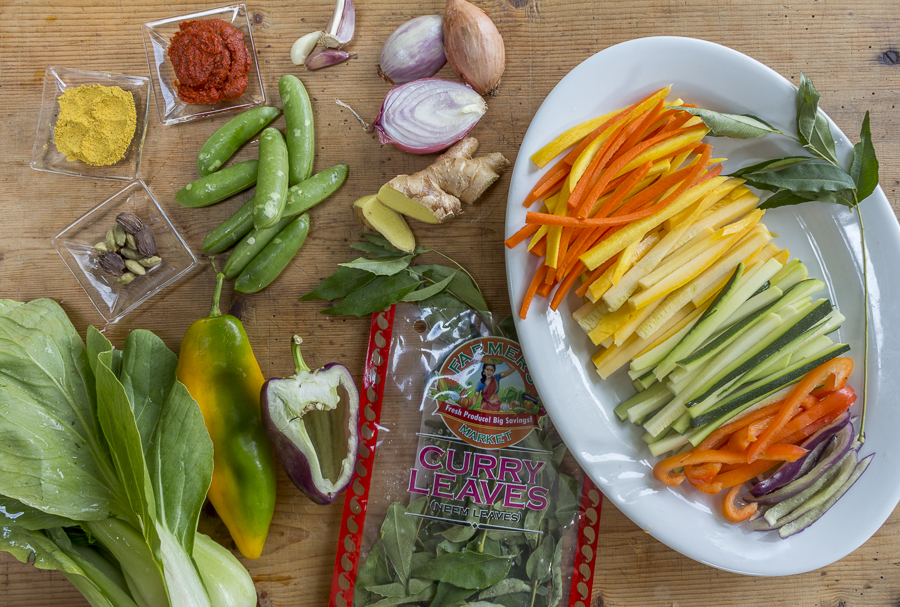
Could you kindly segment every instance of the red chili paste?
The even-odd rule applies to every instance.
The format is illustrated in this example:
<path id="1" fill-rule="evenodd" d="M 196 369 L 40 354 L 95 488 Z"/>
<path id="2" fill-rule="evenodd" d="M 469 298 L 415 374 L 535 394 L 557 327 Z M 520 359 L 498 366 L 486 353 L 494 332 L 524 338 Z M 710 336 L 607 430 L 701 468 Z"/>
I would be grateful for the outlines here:
<path id="1" fill-rule="evenodd" d="M 205 19 L 181 22 L 179 31 L 172 37 L 168 51 L 168 56 L 175 70 L 177 94 L 182 101 L 193 104 L 211 104 L 240 97 L 247 89 L 247 76 L 252 64 L 251 54 L 244 43 L 243 34 L 229 23 L 220 19 Z"/>

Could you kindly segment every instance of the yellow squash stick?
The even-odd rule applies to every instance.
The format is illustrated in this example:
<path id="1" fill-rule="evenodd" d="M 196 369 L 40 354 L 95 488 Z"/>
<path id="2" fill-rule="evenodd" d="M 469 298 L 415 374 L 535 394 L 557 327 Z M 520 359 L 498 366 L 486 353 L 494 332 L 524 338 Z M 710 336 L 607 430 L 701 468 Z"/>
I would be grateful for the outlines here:
<path id="1" fill-rule="evenodd" d="M 620 281 L 622 277 L 633 265 L 641 260 L 660 240 L 660 232 L 653 232 L 642 239 L 628 246 L 613 266 L 613 271 L 610 278 L 612 287 Z"/>
<path id="2" fill-rule="evenodd" d="M 549 232 L 549 226 L 542 225 L 533 236 L 527 248 L 529 251 Z M 544 201 L 544 204 L 548 212 L 553 213 L 556 207 L 560 192 L 558 192 Z"/>
<path id="3" fill-rule="evenodd" d="M 741 224 L 741 229 L 725 237 L 713 246 L 698 254 L 633 296 L 629 300 L 629 304 L 635 309 L 639 309 L 687 284 L 699 276 L 706 270 L 715 264 L 722 265 L 720 258 L 734 245 L 757 224 L 762 215 L 763 211 L 758 211 L 756 216 L 750 216 L 736 223 Z M 743 254 L 740 259 L 748 258 L 756 249 L 744 253 L 745 249 L 740 249 Z M 727 260 L 738 254 L 734 253 L 726 255 Z M 698 291 L 708 285 L 704 284 Z M 714 278 L 708 282 L 715 282 Z"/>
<path id="4" fill-rule="evenodd" d="M 635 312 L 630 316 L 628 321 L 615 332 L 614 337 L 614 343 L 621 346 L 654 311 L 661 301 L 657 301 Z"/>
<path id="5" fill-rule="evenodd" d="M 562 233 L 562 226 L 550 226 L 547 235 L 547 250 L 544 264 L 554 269 L 558 267 L 559 257 L 560 240 Z M 565 182 L 558 196 L 553 213 L 559 216 L 566 216 L 568 209 L 568 200 L 570 193 L 566 182 Z"/>
<path id="6" fill-rule="evenodd" d="M 663 89 L 641 103 L 625 116 L 608 127 L 585 148 L 575 161 L 568 177 L 572 191 L 598 153 L 601 147 L 618 128 L 633 121 L 640 115 L 653 109 L 662 97 Z M 634 167 L 641 166 L 648 158 Z M 628 171 L 618 173 L 620 175 L 628 172 Z M 665 154 L 659 154 L 654 159 Z M 680 149 L 677 147 L 672 150 Z"/>
<path id="7" fill-rule="evenodd" d="M 635 311 L 624 307 L 617 311 L 603 316 L 594 328 L 588 334 L 590 339 L 596 346 L 612 335 L 622 326 L 627 323 L 631 315 L 635 314 Z"/>
<path id="8" fill-rule="evenodd" d="M 676 200 L 665 208 L 650 216 L 633 222 L 627 225 L 583 254 L 579 258 L 589 270 L 593 270 L 649 231 L 657 227 L 664 221 L 692 205 L 725 181 L 727 177 L 715 177 L 690 188 Z"/>
<path id="9" fill-rule="evenodd" d="M 636 333 L 632 334 L 621 346 L 612 345 L 601 353 L 596 354 L 592 358 L 602 379 L 606 379 L 613 373 L 633 359 L 637 354 L 646 349 L 651 342 L 668 330 L 668 326 L 662 326 L 656 333 L 645 338 Z M 687 309 L 676 313 L 668 324 L 669 326 L 678 322 L 682 314 L 687 315 Z"/>
<path id="10" fill-rule="evenodd" d="M 640 261 L 634 264 L 617 284 L 604 293 L 603 298 L 610 310 L 615 310 L 625 303 L 632 294 L 638 287 L 638 281 L 653 270 L 672 250 L 685 232 L 690 228 L 692 223 L 710 206 L 727 194 L 729 187 L 733 188 L 741 180 L 730 179 L 702 199 L 693 212 L 682 222 L 675 225 L 672 231 L 668 232 L 663 237 Z"/>
<path id="11" fill-rule="evenodd" d="M 625 165 L 622 169 L 618 171 L 614 177 L 619 177 L 631 171 L 649 161 L 653 162 L 684 147 L 693 143 L 699 143 L 710 130 L 700 128 L 676 136 L 656 144 L 647 149 Z"/>
<path id="12" fill-rule="evenodd" d="M 531 159 L 540 169 L 567 148 L 579 142 L 604 123 L 625 109 L 624 107 L 609 113 L 581 123 L 567 130 L 532 155 Z M 652 97 L 653 101 L 648 107 L 653 107 L 659 100 L 664 98 L 671 90 L 671 85 L 657 92 L 640 105 L 645 105 Z"/>

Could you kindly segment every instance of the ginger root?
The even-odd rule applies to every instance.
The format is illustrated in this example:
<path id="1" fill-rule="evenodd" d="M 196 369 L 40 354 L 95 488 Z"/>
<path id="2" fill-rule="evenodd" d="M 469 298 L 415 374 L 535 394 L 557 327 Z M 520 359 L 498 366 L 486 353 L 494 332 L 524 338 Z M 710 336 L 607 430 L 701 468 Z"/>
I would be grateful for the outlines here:
<path id="1" fill-rule="evenodd" d="M 402 214 L 427 223 L 441 223 L 463 212 L 461 201 L 471 205 L 500 175 L 510 163 L 501 153 L 494 153 L 478 158 L 472 158 L 478 146 L 478 140 L 468 137 L 456 143 L 427 168 L 411 175 L 400 175 L 391 180 L 379 191 L 378 198 L 384 205 Z"/>
<path id="2" fill-rule="evenodd" d="M 376 195 L 369 195 L 356 200 L 353 204 L 354 215 L 359 223 L 383 235 L 394 247 L 411 254 L 415 248 L 415 238 L 402 215 L 385 206 L 377 199 Z"/>

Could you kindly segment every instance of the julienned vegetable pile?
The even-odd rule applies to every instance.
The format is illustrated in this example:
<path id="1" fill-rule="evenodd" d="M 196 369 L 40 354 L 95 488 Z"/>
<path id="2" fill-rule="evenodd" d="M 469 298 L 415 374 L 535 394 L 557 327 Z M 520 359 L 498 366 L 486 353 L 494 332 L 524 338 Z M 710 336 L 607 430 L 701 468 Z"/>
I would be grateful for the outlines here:
<path id="1" fill-rule="evenodd" d="M 313 175 L 314 143 L 314 127 L 311 103 L 302 82 L 291 74 L 280 78 L 279 88 L 286 124 L 285 134 L 268 125 L 280 115 L 280 110 L 272 107 L 257 107 L 242 113 L 218 129 L 205 143 L 198 154 L 197 165 L 201 178 L 187 185 L 174 195 L 182 206 L 203 207 L 218 203 L 256 184 L 255 194 L 231 216 L 207 235 L 202 244 L 203 252 L 218 254 L 234 246 L 224 266 L 225 278 L 236 280 L 235 289 L 245 293 L 255 293 L 266 287 L 280 275 L 303 245 L 310 228 L 307 211 L 333 194 L 346 181 L 348 165 L 339 164 Z M 260 131 L 259 160 L 244 161 L 222 168 L 236 151 Z"/>
<path id="2" fill-rule="evenodd" d="M 771 506 L 758 529 L 779 529 L 782 537 L 798 532 L 822 515 L 864 471 L 872 456 L 856 461 L 858 447 L 850 448 L 853 427 L 846 412 L 856 399 L 850 387 L 842 389 L 853 363 L 839 356 L 850 348 L 827 337 L 845 320 L 827 299 L 811 300 L 826 284 L 809 278 L 804 265 L 776 246 L 761 221 L 765 208 L 812 201 L 835 202 L 854 207 L 875 189 L 878 171 L 867 114 L 849 172 L 840 167 L 826 117 L 818 109 L 818 92 L 802 74 L 797 104 L 798 142 L 814 155 L 769 160 L 738 170 L 729 178 L 717 176 L 722 167 L 708 167 L 712 151 L 702 136 L 757 137 L 772 133 L 791 137 L 755 116 L 723 114 L 664 100 L 668 87 L 634 104 L 571 128 L 531 157 L 540 168 L 574 145 L 535 185 L 524 206 L 543 200 L 544 213 L 528 213 L 525 227 L 506 241 L 511 248 L 530 237 L 529 251 L 543 259 L 520 307 L 523 319 L 535 295 L 548 296 L 556 289 L 549 306 L 556 310 L 573 285 L 586 300 L 573 317 L 600 349 L 591 359 L 604 379 L 626 364 L 638 394 L 615 409 L 618 417 L 644 426 L 644 440 L 654 455 L 684 449 L 657 465 L 656 478 L 675 486 L 685 478 L 710 494 L 729 487 L 722 514 L 733 523 L 756 514 L 756 504 L 737 511 L 734 502 L 744 483 L 788 461 L 751 493 Z M 744 184 L 775 192 L 758 210 L 759 199 Z M 864 440 L 865 405 L 858 438 Z M 683 476 L 669 473 L 686 465 Z"/>
<path id="3" fill-rule="evenodd" d="M 61 571 L 95 607 L 256 605 L 256 592 L 248 573 L 232 554 L 195 529 L 213 472 L 213 448 L 198 405 L 175 376 L 177 358 L 154 334 L 140 329 L 129 333 L 122 350 L 116 350 L 100 332 L 89 326 L 86 346 L 60 306 L 47 298 L 24 303 L 0 299 L 0 433 L 4 447 L 0 452 L 0 549 L 40 568 Z"/>
<path id="4" fill-rule="evenodd" d="M 875 453 L 858 460 L 859 443 L 854 444 L 854 428 L 848 411 L 856 399 L 854 391 L 845 385 L 853 367 L 852 359 L 836 358 L 812 370 L 795 386 L 784 400 L 765 407 L 717 429 L 690 451 L 664 459 L 655 465 L 653 473 L 658 480 L 670 486 L 678 486 L 686 479 L 704 493 L 717 494 L 727 488 L 721 512 L 727 521 L 735 523 L 755 518 L 752 527 L 760 531 L 778 530 L 780 537 L 785 538 L 802 531 L 817 520 L 848 491 L 869 465 Z M 773 470 L 772 474 L 754 484 L 744 499 L 748 504 L 740 508 L 734 504 L 745 483 Z"/>

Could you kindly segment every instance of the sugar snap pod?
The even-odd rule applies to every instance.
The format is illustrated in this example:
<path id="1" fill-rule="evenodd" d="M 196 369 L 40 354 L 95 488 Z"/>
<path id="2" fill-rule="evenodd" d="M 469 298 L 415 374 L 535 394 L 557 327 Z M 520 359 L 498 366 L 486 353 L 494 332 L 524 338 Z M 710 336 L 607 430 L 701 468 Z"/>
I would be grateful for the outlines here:
<path id="1" fill-rule="evenodd" d="M 176 201 L 182 206 L 194 208 L 207 206 L 218 203 L 235 194 L 247 189 L 256 183 L 259 164 L 258 160 L 248 160 L 225 168 L 200 178 L 186 185 L 175 194 Z"/>
<path id="2" fill-rule="evenodd" d="M 260 229 L 270 227 L 276 224 L 281 217 L 284 209 L 288 186 L 288 161 L 287 148 L 281 132 L 272 127 L 267 127 L 260 136 L 259 156 L 260 160 L 257 187 L 254 197 L 253 218 L 254 226 Z"/>
<path id="3" fill-rule="evenodd" d="M 312 109 L 310 99 L 304 86 L 298 78 L 292 75 L 285 75 L 279 81 L 279 91 L 284 111 L 286 124 L 285 141 L 287 146 L 289 165 L 289 182 L 292 186 L 308 178 L 312 171 L 314 156 L 314 126 Z"/>
<path id="4" fill-rule="evenodd" d="M 281 221 L 288 221 L 287 225 L 278 231 L 274 238 L 254 257 L 237 278 L 235 285 L 236 290 L 243 293 L 255 293 L 266 287 L 280 275 L 303 245 L 309 231 L 309 217 L 306 213 L 292 220 L 289 218 Z M 280 221 L 276 227 L 281 225 Z"/>
<path id="5" fill-rule="evenodd" d="M 264 425 L 286 472 L 294 484 L 314 502 L 323 505 L 331 503 L 350 485 L 358 452 L 359 394 L 352 376 L 346 367 L 338 363 L 331 363 L 312 371 L 303 360 L 300 347 L 302 339 L 295 335 L 291 345 L 296 372 L 292 377 L 270 379 L 263 385 L 261 399 Z"/>
<path id="6" fill-rule="evenodd" d="M 201 175 L 205 176 L 216 171 L 245 143 L 278 117 L 282 113 L 278 108 L 263 106 L 245 111 L 226 123 L 211 135 L 202 147 L 198 155 L 197 164 L 198 171 Z"/>
<path id="7" fill-rule="evenodd" d="M 346 179 L 348 172 L 348 164 L 337 164 L 316 174 L 288 189 L 282 220 L 303 213 L 327 198 L 339 188 Z M 240 242 L 243 238 L 253 231 L 253 207 L 255 200 L 255 194 L 236 212 L 207 235 L 203 240 L 202 251 L 217 254 Z"/>

